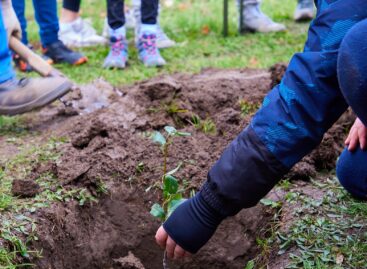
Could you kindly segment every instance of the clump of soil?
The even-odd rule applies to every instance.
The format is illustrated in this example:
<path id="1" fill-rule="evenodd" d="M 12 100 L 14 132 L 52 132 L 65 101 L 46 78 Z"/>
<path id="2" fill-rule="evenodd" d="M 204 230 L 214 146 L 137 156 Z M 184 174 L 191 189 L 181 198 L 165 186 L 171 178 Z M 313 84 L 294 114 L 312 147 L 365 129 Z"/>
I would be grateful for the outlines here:
<path id="1" fill-rule="evenodd" d="M 12 183 L 12 187 L 11 191 L 13 196 L 16 196 L 22 198 L 30 198 L 35 196 L 40 193 L 40 186 L 35 182 L 31 180 L 14 180 Z"/>
<path id="2" fill-rule="evenodd" d="M 288 66 L 286 63 L 276 63 L 278 64 L 273 65 L 269 70 L 271 74 L 271 79 L 270 88 L 272 88 L 279 84 L 280 84 L 281 81 L 285 73 Z"/>
<path id="3" fill-rule="evenodd" d="M 129 251 L 128 256 L 114 260 L 114 265 L 113 269 L 145 269 L 140 260 L 133 255 L 134 254 L 130 252 Z"/>
<path id="4" fill-rule="evenodd" d="M 268 90 L 271 79 L 269 72 L 262 70 L 218 70 L 208 69 L 197 75 L 178 74 L 171 76 L 163 76 L 128 87 L 122 88 L 108 108 L 100 109 L 91 113 L 66 119 L 59 127 L 57 132 L 68 137 L 71 141 L 63 146 L 61 159 L 49 167 L 63 185 L 68 187 L 79 186 L 88 188 L 95 195 L 101 182 L 107 186 L 111 193 L 101 197 L 98 203 L 81 207 L 75 202 L 64 204 L 56 204 L 51 208 L 39 212 L 39 240 L 33 244 L 37 249 L 43 249 L 43 258 L 34 261 L 40 269 L 52 268 L 56 269 L 69 268 L 115 268 L 116 261 L 132 252 L 145 268 L 155 269 L 162 268 L 162 251 L 155 245 L 154 234 L 160 224 L 149 213 L 150 206 L 160 199 L 159 190 L 153 187 L 160 180 L 162 173 L 162 157 L 159 147 L 151 142 L 146 133 L 155 130 L 161 130 L 166 125 L 171 125 L 182 130 L 192 133 L 192 137 L 178 138 L 172 146 L 167 168 L 173 169 L 182 161 L 183 165 L 177 175 L 179 179 L 185 179 L 187 190 L 198 190 L 205 179 L 208 171 L 226 147 L 250 121 L 251 115 L 241 115 L 240 100 L 253 104 L 260 104 Z M 247 261 L 254 257 L 259 250 L 256 241 L 262 230 L 266 229 L 272 216 L 268 208 L 259 205 L 255 208 L 244 210 L 235 217 L 227 220 L 221 225 L 212 240 L 191 261 L 171 264 L 170 268 L 243 268 Z M 346 118 L 337 125 L 326 135 L 322 146 L 305 159 L 293 172 L 293 177 L 310 176 L 318 169 L 331 167 L 342 147 L 344 130 L 350 124 L 351 116 Z M 211 119 L 218 131 L 214 134 L 204 133 L 202 129 L 197 129 L 191 120 L 194 114 L 204 120 Z M 136 169 L 138 164 L 142 164 L 139 170 Z"/>

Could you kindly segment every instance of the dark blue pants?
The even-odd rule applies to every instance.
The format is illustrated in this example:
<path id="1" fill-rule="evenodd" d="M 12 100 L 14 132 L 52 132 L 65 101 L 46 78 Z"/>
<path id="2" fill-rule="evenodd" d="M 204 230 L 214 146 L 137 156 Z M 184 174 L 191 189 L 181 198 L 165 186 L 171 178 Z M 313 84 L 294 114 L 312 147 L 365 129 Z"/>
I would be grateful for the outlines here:
<path id="1" fill-rule="evenodd" d="M 59 24 L 58 20 L 57 11 L 57 4 L 56 0 L 33 0 L 33 4 L 35 13 L 35 17 L 37 22 L 39 26 L 39 32 L 41 40 L 42 45 L 46 46 L 58 41 Z M 25 0 L 12 0 L 13 6 L 21 25 L 22 29 L 22 41 L 24 44 L 28 44 L 27 25 L 27 21 L 25 15 Z"/>
<path id="2" fill-rule="evenodd" d="M 13 78 L 15 74 L 12 68 L 11 61 L 11 56 L 10 52 L 8 48 L 7 35 L 4 25 L 3 20 L 2 14 L 0 11 L 0 41 L 1 39 L 0 46 L 0 83 L 1 83 Z"/>
<path id="3" fill-rule="evenodd" d="M 81 0 L 64 0 L 63 3 L 63 8 L 64 8 L 71 11 L 75 12 L 79 12 L 80 8 Z"/>
<path id="4" fill-rule="evenodd" d="M 111 28 L 115 30 L 125 25 L 124 2 L 124 0 L 107 0 L 108 23 Z M 158 9 L 159 5 L 159 0 L 142 0 L 141 7 L 141 19 L 143 24 L 157 24 Z"/>

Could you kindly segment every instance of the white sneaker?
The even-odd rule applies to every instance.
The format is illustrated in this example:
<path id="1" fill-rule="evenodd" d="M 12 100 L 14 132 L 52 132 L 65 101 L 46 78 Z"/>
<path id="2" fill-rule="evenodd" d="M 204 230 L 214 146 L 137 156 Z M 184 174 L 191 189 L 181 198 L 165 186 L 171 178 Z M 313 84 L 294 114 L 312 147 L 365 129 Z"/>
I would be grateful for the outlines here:
<path id="1" fill-rule="evenodd" d="M 84 47 L 100 45 L 104 45 L 108 42 L 104 37 L 97 35 L 96 30 L 92 26 L 90 20 L 78 18 L 78 19 L 70 23 L 60 23 L 59 39 L 67 46 L 72 47 Z"/>
<path id="2" fill-rule="evenodd" d="M 159 23 L 158 22 L 157 33 L 157 47 L 160 49 L 162 49 L 176 46 L 176 42 L 168 37 L 161 27 Z"/>

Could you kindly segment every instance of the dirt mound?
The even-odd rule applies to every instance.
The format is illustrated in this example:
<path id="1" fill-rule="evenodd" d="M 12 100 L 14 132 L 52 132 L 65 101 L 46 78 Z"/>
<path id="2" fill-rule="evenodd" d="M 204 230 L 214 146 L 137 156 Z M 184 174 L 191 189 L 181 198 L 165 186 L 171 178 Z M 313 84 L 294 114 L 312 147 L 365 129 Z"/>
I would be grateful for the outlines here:
<path id="1" fill-rule="evenodd" d="M 101 197 L 99 203 L 80 207 L 77 203 L 57 204 L 52 208 L 39 213 L 39 241 L 34 244 L 39 249 L 43 249 L 43 258 L 35 261 L 39 268 L 89 268 L 139 268 L 137 264 L 125 266 L 121 257 L 132 257 L 129 252 L 146 268 L 162 268 L 162 251 L 154 244 L 154 233 L 160 224 L 149 215 L 150 205 L 160 199 L 159 191 L 154 187 L 160 180 L 162 172 L 162 156 L 159 147 L 147 138 L 147 133 L 170 125 L 193 134 L 189 137 L 177 138 L 170 150 L 168 165 L 170 170 L 183 163 L 177 177 L 182 179 L 188 192 L 197 189 L 205 179 L 208 170 L 228 144 L 251 120 L 250 108 L 258 106 L 269 89 L 271 78 L 269 72 L 262 70 L 216 70 L 208 69 L 197 75 L 185 75 L 163 76 L 128 87 L 122 88 L 109 107 L 66 121 L 61 128 L 71 141 L 63 146 L 61 159 L 49 167 L 59 179 L 61 184 L 68 187 L 77 186 L 87 187 L 96 196 L 102 183 L 109 187 L 110 193 Z M 256 238 L 267 225 L 272 215 L 262 205 L 248 210 L 244 210 L 235 217 L 225 221 L 208 245 L 191 261 L 181 264 L 172 264 L 171 268 L 242 268 L 258 251 Z M 322 146 L 305 159 L 292 173 L 291 177 L 308 177 L 318 169 L 331 167 L 341 149 L 345 129 L 349 126 L 351 118 L 349 114 L 326 135 Z"/>

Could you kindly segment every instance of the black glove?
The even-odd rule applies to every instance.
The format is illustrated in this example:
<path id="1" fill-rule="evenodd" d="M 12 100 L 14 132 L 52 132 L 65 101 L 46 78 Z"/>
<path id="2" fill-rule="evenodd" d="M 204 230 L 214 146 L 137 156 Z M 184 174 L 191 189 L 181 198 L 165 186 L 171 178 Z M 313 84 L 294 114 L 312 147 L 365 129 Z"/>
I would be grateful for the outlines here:
<path id="1" fill-rule="evenodd" d="M 225 218 L 210 207 L 199 192 L 198 194 L 185 202 L 177 208 L 163 225 L 164 229 L 175 242 L 185 250 L 193 254 L 197 252 L 201 247 L 205 245 L 212 236 L 221 222 Z"/>

